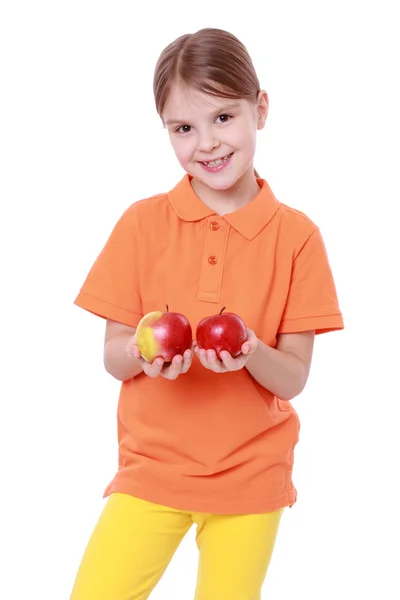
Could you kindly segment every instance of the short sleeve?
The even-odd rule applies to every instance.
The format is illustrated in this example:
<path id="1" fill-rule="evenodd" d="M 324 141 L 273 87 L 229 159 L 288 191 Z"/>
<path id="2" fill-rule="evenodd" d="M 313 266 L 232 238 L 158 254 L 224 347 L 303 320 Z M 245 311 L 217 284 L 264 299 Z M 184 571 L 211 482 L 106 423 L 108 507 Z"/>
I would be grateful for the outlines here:
<path id="1" fill-rule="evenodd" d="M 291 333 L 312 330 L 319 334 L 344 328 L 343 318 L 338 303 L 337 293 L 324 242 L 317 226 L 313 231 L 293 261 L 290 286 L 278 333 Z"/>
<path id="2" fill-rule="evenodd" d="M 126 210 L 115 226 L 105 245 L 94 263 L 87 276 L 74 303 L 78 306 L 103 318 L 114 320 L 132 327 L 136 327 L 142 317 L 142 309 L 139 288 L 138 256 L 137 251 L 138 241 L 137 237 L 138 233 L 135 214 L 132 206 Z"/>

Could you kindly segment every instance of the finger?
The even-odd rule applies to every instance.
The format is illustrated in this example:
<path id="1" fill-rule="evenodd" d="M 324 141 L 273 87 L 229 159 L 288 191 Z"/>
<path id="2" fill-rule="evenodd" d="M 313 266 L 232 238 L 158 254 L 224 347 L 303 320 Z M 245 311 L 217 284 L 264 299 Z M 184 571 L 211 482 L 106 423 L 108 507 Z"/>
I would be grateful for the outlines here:
<path id="1" fill-rule="evenodd" d="M 146 361 L 141 356 L 137 359 L 141 366 L 144 371 L 145 366 L 149 364 L 150 363 L 146 363 L 148 362 Z"/>
<path id="2" fill-rule="evenodd" d="M 143 371 L 150 377 L 157 377 L 160 373 L 164 363 L 157 360 L 156 359 L 153 363 L 149 363 L 145 360 L 143 363 Z"/>
<path id="3" fill-rule="evenodd" d="M 176 379 L 179 375 L 181 371 L 181 367 L 183 363 L 183 356 L 179 355 L 176 355 L 173 359 L 169 367 L 166 368 L 162 374 L 165 378 L 172 380 Z"/>
<path id="4" fill-rule="evenodd" d="M 181 373 L 186 373 L 189 369 L 191 365 L 193 357 L 193 352 L 190 350 L 188 350 L 184 352 L 183 358 L 183 362 L 181 368 Z"/>
<path id="5" fill-rule="evenodd" d="M 138 349 L 133 339 L 134 338 L 130 338 L 125 347 L 125 351 L 127 355 L 134 358 L 138 358 L 137 354 L 138 350 Z M 140 356 L 140 351 L 139 354 Z"/>
<path id="6" fill-rule="evenodd" d="M 141 353 L 137 345 L 133 344 L 132 344 L 130 348 L 131 355 L 135 358 L 137 359 L 141 359 L 142 358 Z"/>
<path id="7" fill-rule="evenodd" d="M 204 367 L 208 369 L 209 367 L 207 359 L 207 353 L 205 349 L 202 349 L 198 348 L 198 349 L 196 352 L 201 363 Z"/>
<path id="8" fill-rule="evenodd" d="M 207 361 L 210 369 L 211 369 L 216 372 L 221 372 L 222 368 L 222 366 L 221 362 L 217 357 L 216 353 L 214 350 L 210 349 L 211 350 L 207 350 Z"/>
<path id="9" fill-rule="evenodd" d="M 149 363 L 146 361 L 142 359 L 143 361 L 142 365 L 143 367 L 144 372 L 149 376 L 154 378 L 158 376 L 163 368 L 164 362 L 162 358 L 158 358 L 153 361 L 153 363 Z"/>
<path id="10" fill-rule="evenodd" d="M 235 360 L 228 351 L 223 351 L 220 353 L 222 362 L 227 369 L 231 371 L 236 369 L 236 364 Z"/>
<path id="11" fill-rule="evenodd" d="M 228 371 L 236 371 L 241 369 L 244 365 L 247 359 L 240 355 L 236 358 L 232 357 L 230 353 L 226 351 L 221 351 L 221 357 L 222 361 L 225 367 Z"/>
<path id="12" fill-rule="evenodd" d="M 242 350 L 243 354 L 249 354 L 253 353 L 256 349 L 258 345 L 258 339 L 254 332 L 250 329 L 247 329 L 247 339 L 242 346 L 241 350 Z"/>

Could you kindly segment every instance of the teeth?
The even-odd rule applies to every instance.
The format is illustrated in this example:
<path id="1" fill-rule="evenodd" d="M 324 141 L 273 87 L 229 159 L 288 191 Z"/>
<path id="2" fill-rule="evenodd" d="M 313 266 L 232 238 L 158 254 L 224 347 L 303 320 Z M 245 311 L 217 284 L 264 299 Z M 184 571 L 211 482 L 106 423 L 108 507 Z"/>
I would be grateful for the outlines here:
<path id="1" fill-rule="evenodd" d="M 219 159 L 215 161 L 211 161 L 207 162 L 203 161 L 203 164 L 207 166 L 213 167 L 218 166 L 227 160 L 231 155 L 230 153 L 229 155 L 228 155 L 221 159 Z"/>

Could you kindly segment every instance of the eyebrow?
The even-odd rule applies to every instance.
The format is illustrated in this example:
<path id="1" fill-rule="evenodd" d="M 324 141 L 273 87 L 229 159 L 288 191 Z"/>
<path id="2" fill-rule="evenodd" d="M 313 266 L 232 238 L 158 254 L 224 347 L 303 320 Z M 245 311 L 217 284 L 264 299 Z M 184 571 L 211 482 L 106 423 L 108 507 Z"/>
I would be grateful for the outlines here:
<path id="1" fill-rule="evenodd" d="M 225 112 L 235 108 L 239 108 L 239 102 L 235 101 L 237 102 L 232 102 L 224 105 L 220 108 L 215 111 L 214 110 L 213 116 L 217 116 L 221 114 L 224 114 Z M 184 123 L 187 122 L 183 119 L 169 118 L 171 119 L 169 119 L 165 121 L 165 125 L 171 125 L 180 123 Z"/>

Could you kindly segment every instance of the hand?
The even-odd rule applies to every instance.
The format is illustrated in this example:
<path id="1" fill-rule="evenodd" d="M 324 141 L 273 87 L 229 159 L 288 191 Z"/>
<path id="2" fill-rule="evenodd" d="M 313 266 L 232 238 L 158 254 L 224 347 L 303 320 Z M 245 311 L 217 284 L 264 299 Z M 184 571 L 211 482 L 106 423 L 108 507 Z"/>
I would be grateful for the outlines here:
<path id="1" fill-rule="evenodd" d="M 189 369 L 191 365 L 193 356 L 193 348 L 185 351 L 183 356 L 181 355 L 176 355 L 173 359 L 171 363 L 165 363 L 162 358 L 156 358 L 151 364 L 144 360 L 136 343 L 136 333 L 129 341 L 126 347 L 126 351 L 129 356 L 138 360 L 147 376 L 154 378 L 160 375 L 169 380 L 174 380 L 180 375 L 186 373 Z"/>
<path id="2" fill-rule="evenodd" d="M 200 349 L 196 342 L 194 348 L 194 353 L 198 356 L 201 363 L 204 367 L 217 373 L 222 373 L 236 371 L 240 370 L 245 366 L 249 359 L 256 350 L 258 346 L 258 339 L 252 330 L 247 329 L 247 333 L 248 339 L 242 346 L 240 355 L 235 358 L 227 351 L 221 351 L 220 355 L 222 360 L 218 360 L 215 350 L 208 350 Z"/>

